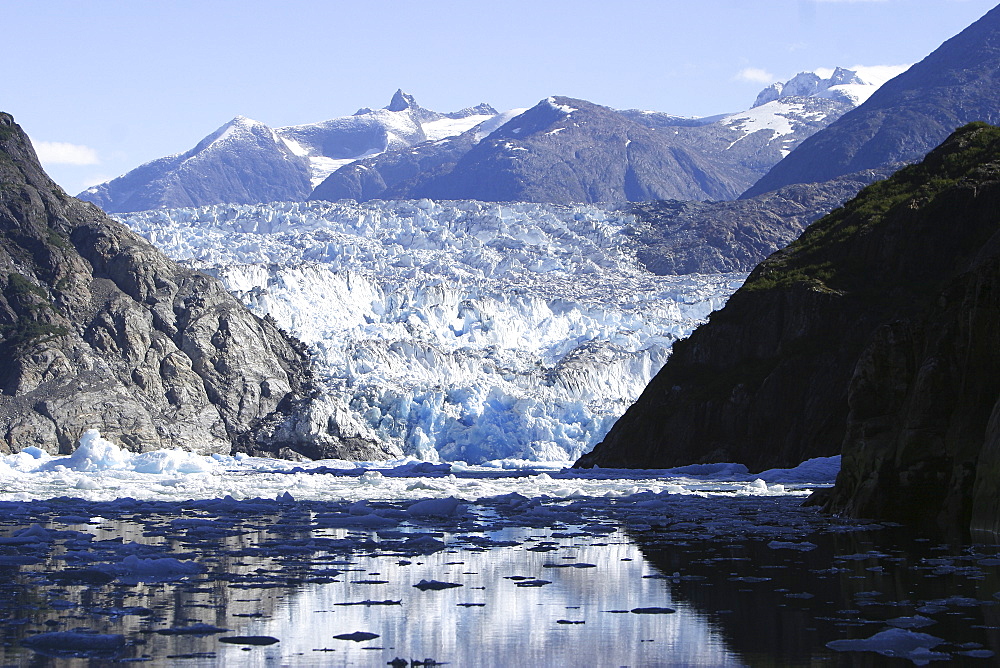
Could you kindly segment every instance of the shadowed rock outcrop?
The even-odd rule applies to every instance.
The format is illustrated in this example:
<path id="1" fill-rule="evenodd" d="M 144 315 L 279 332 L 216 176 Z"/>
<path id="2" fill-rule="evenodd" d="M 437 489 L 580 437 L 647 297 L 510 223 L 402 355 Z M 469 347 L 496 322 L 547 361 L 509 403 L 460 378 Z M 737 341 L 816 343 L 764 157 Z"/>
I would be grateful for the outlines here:
<path id="1" fill-rule="evenodd" d="M 826 508 L 834 512 L 951 527 L 998 528 L 1000 351 L 1000 129 L 974 123 L 959 130 L 925 160 L 863 190 L 858 197 L 808 228 L 800 239 L 762 263 L 729 302 L 687 340 L 677 343 L 668 363 L 606 437 L 578 466 L 664 467 L 694 462 L 737 461 L 756 469 L 794 465 L 807 458 L 843 453 L 843 468 Z"/>
<path id="2" fill-rule="evenodd" d="M 303 345 L 249 312 L 214 279 L 181 267 L 93 205 L 68 196 L 45 175 L 27 138 L 9 114 L 0 114 L 0 435 L 0 452 L 15 452 L 31 445 L 52 452 L 70 452 L 83 430 L 97 426 L 107 437 L 134 451 L 178 447 L 204 453 L 242 450 L 291 456 L 331 456 L 340 444 L 325 428 L 309 429 L 314 389 Z"/>

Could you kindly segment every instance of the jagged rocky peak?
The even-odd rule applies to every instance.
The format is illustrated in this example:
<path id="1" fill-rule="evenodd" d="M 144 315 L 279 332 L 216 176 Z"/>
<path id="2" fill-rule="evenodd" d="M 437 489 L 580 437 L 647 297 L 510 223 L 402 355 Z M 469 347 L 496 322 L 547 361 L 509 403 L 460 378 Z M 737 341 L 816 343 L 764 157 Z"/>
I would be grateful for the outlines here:
<path id="1" fill-rule="evenodd" d="M 242 451 L 300 456 L 328 456 L 343 445 L 315 412 L 309 359 L 302 344 L 284 334 L 272 322 L 255 317 L 213 278 L 183 268 L 93 205 L 65 195 L 43 172 L 28 138 L 8 114 L 0 115 L 0 370 L 0 451 L 17 452 L 30 445 L 51 452 L 70 452 L 85 429 L 96 428 L 120 444 L 137 451 L 179 447 L 203 453 Z"/>
<path id="2" fill-rule="evenodd" d="M 394 94 L 388 106 L 384 108 L 390 111 L 401 111 L 418 106 L 413 96 L 402 91 L 402 89 L 398 89 Z"/>
<path id="3" fill-rule="evenodd" d="M 801 72 L 786 82 L 775 82 L 761 91 L 754 102 L 753 107 L 757 107 L 785 97 L 808 97 L 823 93 L 837 86 L 852 85 L 871 85 L 871 83 L 862 79 L 855 70 L 837 67 L 830 76 L 825 78 L 814 72 Z"/>

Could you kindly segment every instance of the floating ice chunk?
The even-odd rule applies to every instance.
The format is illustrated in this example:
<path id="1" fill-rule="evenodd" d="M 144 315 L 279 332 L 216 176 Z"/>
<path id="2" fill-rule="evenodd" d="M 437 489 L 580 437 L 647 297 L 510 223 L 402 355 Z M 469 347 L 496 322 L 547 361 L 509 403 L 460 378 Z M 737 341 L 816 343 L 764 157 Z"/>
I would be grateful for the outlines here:
<path id="1" fill-rule="evenodd" d="M 203 456 L 177 449 L 171 449 L 145 453 L 133 456 L 130 468 L 136 472 L 154 474 L 181 473 L 198 473 L 214 471 L 219 463 L 213 458 Z"/>
<path id="2" fill-rule="evenodd" d="M 241 645 L 254 646 L 266 646 L 278 643 L 279 639 L 269 636 L 234 636 L 230 637 L 223 637 L 219 638 L 219 642 Z"/>
<path id="3" fill-rule="evenodd" d="M 770 483 L 827 483 L 831 484 L 835 481 L 841 466 L 841 455 L 815 458 L 805 461 L 792 469 L 771 469 L 758 474 L 759 478 Z"/>
<path id="4" fill-rule="evenodd" d="M 383 474 L 378 471 L 367 471 L 359 477 L 358 482 L 363 485 L 367 485 L 376 486 L 384 484 L 385 478 Z"/>
<path id="5" fill-rule="evenodd" d="M 739 477 L 746 476 L 749 472 L 748 468 L 742 464 L 730 463 L 716 463 L 712 464 L 695 464 L 667 469 L 663 472 L 670 475 L 697 476 L 697 477 L 708 476 L 716 478 L 730 476 Z"/>
<path id="6" fill-rule="evenodd" d="M 171 579 L 201 573 L 205 569 L 202 565 L 193 561 L 182 561 L 172 557 L 156 558 L 141 558 L 134 554 L 126 557 L 122 562 L 115 564 L 106 564 L 96 567 L 102 570 L 119 576 L 142 577 L 150 577 L 160 579 Z"/>
<path id="7" fill-rule="evenodd" d="M 22 639 L 21 644 L 30 648 L 38 650 L 48 650 L 72 652 L 81 651 L 108 651 L 120 649 L 126 645 L 125 636 L 118 634 L 103 634 L 65 631 L 44 633 Z"/>
<path id="8" fill-rule="evenodd" d="M 935 620 L 929 618 L 921 615 L 906 617 L 899 617 L 887 620 L 886 624 L 896 628 L 907 629 L 921 628 L 935 624 Z"/>
<path id="9" fill-rule="evenodd" d="M 463 585 L 459 583 L 453 583 L 431 580 L 421 579 L 418 583 L 412 586 L 422 591 L 433 590 L 441 590 L 451 588 L 462 587 Z"/>
<path id="10" fill-rule="evenodd" d="M 208 624 L 202 623 L 197 623 L 185 626 L 181 626 L 155 630 L 154 632 L 161 635 L 195 635 L 199 636 L 210 635 L 219 633 L 228 632 L 230 629 L 223 628 Z"/>
<path id="11" fill-rule="evenodd" d="M 930 651 L 945 641 L 932 635 L 896 628 L 892 628 L 880 632 L 866 639 L 847 639 L 837 640 L 826 643 L 827 647 L 836 651 L 864 651 L 875 652 L 887 657 L 909 659 L 917 665 L 925 665 L 933 660 L 941 660 L 950 658 L 948 654 Z"/>
<path id="12" fill-rule="evenodd" d="M 50 542 L 57 537 L 57 533 L 48 529 L 37 523 L 33 523 L 30 527 L 15 532 L 13 537 L 32 542 Z"/>
<path id="13" fill-rule="evenodd" d="M 450 517 L 463 514 L 465 507 L 460 500 L 454 497 L 448 497 L 440 499 L 428 499 L 414 503 L 407 508 L 407 513 L 413 517 Z"/>
<path id="14" fill-rule="evenodd" d="M 361 515 L 355 515 L 348 513 L 343 514 L 318 516 L 316 519 L 317 526 L 333 528 L 361 527 L 373 529 L 398 526 L 399 522 L 397 520 L 372 513 Z"/>
<path id="15" fill-rule="evenodd" d="M 333 636 L 334 639 L 347 640 L 347 641 L 362 642 L 375 639 L 380 637 L 379 634 L 372 633 L 370 632 L 356 631 L 357 632 L 341 634 Z"/>
<path id="16" fill-rule="evenodd" d="M 445 549 L 445 543 L 428 534 L 420 534 L 405 541 L 402 546 L 403 550 L 409 552 L 418 552 L 424 554 L 428 554 Z"/>
<path id="17" fill-rule="evenodd" d="M 799 542 L 792 542 L 775 540 L 768 543 L 768 547 L 772 549 L 789 549 L 801 551 L 810 551 L 819 547 L 815 544 L 807 541 Z"/>
<path id="18" fill-rule="evenodd" d="M 130 453 L 122 450 L 115 444 L 101 437 L 99 430 L 95 429 L 88 429 L 81 437 L 77 448 L 66 460 L 60 460 L 59 464 L 73 470 L 86 472 L 125 468 L 130 459 Z"/>

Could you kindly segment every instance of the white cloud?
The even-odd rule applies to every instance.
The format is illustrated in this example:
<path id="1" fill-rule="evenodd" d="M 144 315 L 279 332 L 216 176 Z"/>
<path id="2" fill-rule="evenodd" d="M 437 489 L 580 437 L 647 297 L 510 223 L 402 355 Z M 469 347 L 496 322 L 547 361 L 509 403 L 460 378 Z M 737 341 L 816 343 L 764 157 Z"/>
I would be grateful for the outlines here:
<path id="1" fill-rule="evenodd" d="M 100 163 L 97 153 L 94 149 L 86 146 L 62 142 L 54 142 L 38 141 L 32 143 L 41 162 L 45 164 L 80 165 L 96 165 Z"/>
<path id="2" fill-rule="evenodd" d="M 751 82 L 768 84 L 775 81 L 775 75 L 763 69 L 759 68 L 749 67 L 742 70 L 735 76 L 739 80 Z"/>

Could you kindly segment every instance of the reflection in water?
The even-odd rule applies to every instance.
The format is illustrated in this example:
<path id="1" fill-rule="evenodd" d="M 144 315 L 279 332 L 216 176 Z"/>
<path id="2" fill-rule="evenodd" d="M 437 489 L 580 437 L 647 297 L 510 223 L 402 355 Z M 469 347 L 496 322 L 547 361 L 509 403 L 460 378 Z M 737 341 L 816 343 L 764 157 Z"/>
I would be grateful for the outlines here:
<path id="1" fill-rule="evenodd" d="M 57 500 L 38 504 L 35 526 L 8 515 L 0 550 L 4 571 L 1 606 L 6 643 L 0 654 L 3 665 L 92 665 L 93 661 L 134 660 L 163 665 L 383 665 L 397 657 L 422 660 L 428 658 L 458 666 L 565 665 L 739 665 L 699 613 L 688 603 L 675 604 L 665 583 L 651 570 L 634 544 L 606 521 L 584 525 L 513 526 L 489 508 L 468 520 L 429 519 L 421 523 L 378 531 L 320 528 L 315 504 L 231 503 L 222 514 L 179 504 L 141 504 L 125 512 L 112 504 L 88 503 L 85 514 L 110 518 L 91 524 L 69 513 L 80 501 Z M 59 631 L 123 634 L 125 646 L 111 651 L 59 652 L 57 647 L 27 647 L 39 634 Z M 219 641 L 231 636 L 272 636 L 280 641 L 270 646 L 243 646 Z M 361 643 L 334 637 L 361 631 L 380 636 Z M 413 587 L 422 580 L 463 585 L 439 590 Z M 209 625 L 228 631 L 193 635 L 194 625 Z M 202 567 L 192 575 L 177 570 L 195 560 Z M 632 613 L 637 608 L 658 609 L 662 614 Z"/>
<path id="2" fill-rule="evenodd" d="M 682 574 L 668 580 L 672 596 L 702 612 L 736 655 L 749 665 L 805 665 L 819 661 L 847 665 L 886 665 L 887 657 L 876 653 L 832 654 L 826 644 L 841 639 L 864 639 L 894 627 L 932 635 L 942 641 L 932 647 L 941 659 L 991 659 L 1000 646 L 1000 616 L 997 547 L 984 545 L 953 546 L 915 537 L 901 528 L 874 525 L 866 532 L 812 534 L 800 543 L 753 539 L 706 541 L 678 541 L 667 532 L 633 534 L 644 557 L 661 572 Z M 913 657 L 899 665 L 923 664 Z"/>
<path id="3" fill-rule="evenodd" d="M 305 586 L 268 620 L 261 620 L 251 631 L 281 637 L 285 658 L 294 649 L 326 649 L 325 665 L 375 665 L 398 657 L 423 659 L 429 657 L 458 666 L 625 665 L 737 665 L 691 605 L 675 606 L 663 581 L 641 577 L 650 571 L 633 545 L 616 534 L 600 541 L 586 536 L 553 539 L 549 530 L 503 532 L 501 538 L 525 542 L 521 545 L 480 550 L 461 548 L 410 559 L 365 556 L 356 560 L 336 583 Z M 380 638 L 364 644 L 330 640 L 335 635 L 357 631 L 379 633 Z M 424 579 L 460 583 L 463 587 L 422 591 L 412 586 Z M 676 607 L 675 614 L 644 615 L 628 612 L 636 607 Z M 343 605 L 366 600 L 380 601 L 401 600 L 401 605 Z M 517 586 L 534 579 L 551 582 L 540 586 Z"/>
<path id="4" fill-rule="evenodd" d="M 132 659 L 159 666 L 382 666 L 395 659 L 432 659 L 455 666 L 709 666 L 885 663 L 883 654 L 833 651 L 828 642 L 869 637 L 891 625 L 940 637 L 930 649 L 945 658 L 987 661 L 997 646 L 997 548 L 946 546 L 905 536 L 900 529 L 820 517 L 793 497 L 694 496 L 646 493 L 622 497 L 526 498 L 517 494 L 479 499 L 466 510 L 452 500 L 370 502 L 212 499 L 186 502 L 54 500 L 0 504 L 0 623 L 4 636 L 0 665 L 87 666 Z M 84 649 L 68 654 L 52 638 L 93 641 L 85 632 L 122 635 L 110 650 Z M 249 645 L 245 636 L 272 636 L 274 645 Z"/>

